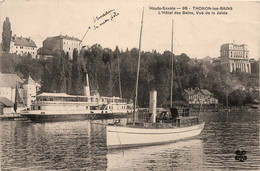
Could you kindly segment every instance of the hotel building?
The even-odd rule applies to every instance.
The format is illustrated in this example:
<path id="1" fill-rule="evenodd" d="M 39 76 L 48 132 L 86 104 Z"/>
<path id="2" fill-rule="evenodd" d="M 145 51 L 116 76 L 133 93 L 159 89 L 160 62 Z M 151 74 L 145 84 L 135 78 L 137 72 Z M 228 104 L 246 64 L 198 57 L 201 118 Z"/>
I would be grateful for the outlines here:
<path id="1" fill-rule="evenodd" d="M 229 68 L 229 71 L 232 72 L 237 71 L 242 72 L 251 73 L 251 65 L 249 61 L 249 55 L 248 57 L 249 52 L 246 44 L 239 45 L 232 43 L 228 43 L 226 44 L 221 45 L 220 51 L 221 57 L 221 63 Z"/>

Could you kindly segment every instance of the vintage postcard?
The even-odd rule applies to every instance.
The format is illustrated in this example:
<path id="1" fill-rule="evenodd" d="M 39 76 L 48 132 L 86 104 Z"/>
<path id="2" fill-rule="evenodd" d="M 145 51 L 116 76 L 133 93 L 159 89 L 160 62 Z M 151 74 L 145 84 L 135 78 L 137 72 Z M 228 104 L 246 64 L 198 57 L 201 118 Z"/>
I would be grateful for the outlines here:
<path id="1" fill-rule="evenodd" d="M 96 1 L 84 0 L 0 0 L 0 162 L 0 170 L 155 170 L 260 170 L 259 120 L 260 106 L 259 71 L 260 47 L 260 1 L 171 1 L 143 0 L 139 1 L 121 0 Z"/>

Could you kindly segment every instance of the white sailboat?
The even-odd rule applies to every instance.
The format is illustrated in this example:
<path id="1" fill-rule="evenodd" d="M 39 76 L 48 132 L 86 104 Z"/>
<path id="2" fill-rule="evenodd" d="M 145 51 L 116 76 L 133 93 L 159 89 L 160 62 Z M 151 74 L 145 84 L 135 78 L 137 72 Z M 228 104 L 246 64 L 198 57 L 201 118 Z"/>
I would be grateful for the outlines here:
<path id="1" fill-rule="evenodd" d="M 136 122 L 136 115 L 137 97 L 138 83 L 140 63 L 141 47 L 141 41 L 143 22 L 144 9 L 143 9 L 141 25 L 140 37 L 139 44 L 139 53 L 137 74 L 136 87 L 136 91 L 134 108 L 133 117 L 133 123 L 125 125 L 116 124 L 114 125 L 108 125 L 106 129 L 107 141 L 107 149 L 134 147 L 138 146 L 153 145 L 164 144 L 176 141 L 193 137 L 199 135 L 203 129 L 205 123 L 199 123 L 198 117 L 188 116 L 187 112 L 190 110 L 184 109 L 180 110 L 176 108 L 172 108 L 172 101 L 171 104 L 171 120 L 166 123 L 160 122 L 156 122 L 156 107 L 157 91 L 150 91 L 150 108 L 148 112 L 152 114 L 150 122 Z M 173 55 L 172 57 L 172 75 L 173 73 Z M 171 97 L 172 95 L 172 85 L 173 81 L 171 81 Z"/>

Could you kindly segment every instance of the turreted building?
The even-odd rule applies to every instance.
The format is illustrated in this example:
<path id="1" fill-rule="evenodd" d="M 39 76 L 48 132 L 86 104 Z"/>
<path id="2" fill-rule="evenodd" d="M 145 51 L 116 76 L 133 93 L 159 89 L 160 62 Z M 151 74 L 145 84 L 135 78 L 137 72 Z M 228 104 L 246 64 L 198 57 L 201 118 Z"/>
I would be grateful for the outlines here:
<path id="1" fill-rule="evenodd" d="M 240 45 L 232 43 L 229 43 L 221 45 L 220 52 L 221 60 L 221 64 L 226 66 L 228 67 L 230 72 L 238 71 L 241 72 L 251 73 L 251 65 L 249 61 L 249 52 L 247 47 L 248 46 L 244 44 Z"/>
<path id="2" fill-rule="evenodd" d="M 23 95 L 25 106 L 30 107 L 32 102 L 36 100 L 36 82 L 32 79 L 30 75 L 29 75 L 27 79 L 24 81 L 23 86 Z"/>

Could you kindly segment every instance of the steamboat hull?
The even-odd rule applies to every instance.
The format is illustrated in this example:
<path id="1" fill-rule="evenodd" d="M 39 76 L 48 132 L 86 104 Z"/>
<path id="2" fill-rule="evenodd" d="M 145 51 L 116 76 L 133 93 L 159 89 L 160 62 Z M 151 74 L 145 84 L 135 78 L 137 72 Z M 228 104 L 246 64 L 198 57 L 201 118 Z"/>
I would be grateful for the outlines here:
<path id="1" fill-rule="evenodd" d="M 200 124 L 186 127 L 164 128 L 157 129 L 155 128 L 146 128 L 122 126 L 107 126 L 107 148 L 110 149 L 126 148 L 135 147 L 165 144 L 175 142 L 180 140 L 189 139 L 194 137 L 200 134 L 204 127 L 205 122 Z"/>
<path id="2" fill-rule="evenodd" d="M 72 121 L 91 120 L 95 120 L 112 119 L 123 118 L 127 118 L 131 116 L 131 114 L 119 113 L 113 114 L 109 114 L 97 113 L 95 114 L 50 114 L 46 115 L 36 114 L 22 114 L 22 116 L 30 119 L 31 121 L 36 122 L 55 122 L 68 121 Z"/>

